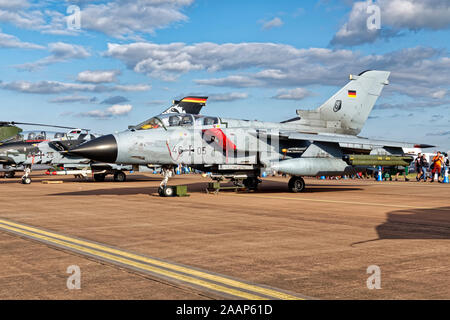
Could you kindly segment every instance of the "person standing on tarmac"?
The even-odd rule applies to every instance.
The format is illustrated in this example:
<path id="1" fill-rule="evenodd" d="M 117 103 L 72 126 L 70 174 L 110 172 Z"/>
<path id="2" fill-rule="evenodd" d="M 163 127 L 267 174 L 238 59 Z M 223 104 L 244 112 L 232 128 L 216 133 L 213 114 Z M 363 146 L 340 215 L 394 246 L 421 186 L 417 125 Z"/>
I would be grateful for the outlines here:
<path id="1" fill-rule="evenodd" d="M 429 165 L 425 154 L 423 154 L 421 158 L 420 163 L 422 174 L 421 178 L 419 180 L 423 178 L 423 181 L 426 182 L 427 180 L 427 170 Z"/>
<path id="2" fill-rule="evenodd" d="M 443 180 L 441 181 L 444 181 L 445 175 L 445 171 L 449 169 L 450 163 L 449 158 L 447 153 L 444 153 L 443 165 L 441 171 L 441 176 Z"/>
<path id="3" fill-rule="evenodd" d="M 438 151 L 436 156 L 433 157 L 432 161 L 431 170 L 432 168 L 431 175 L 431 182 L 434 182 L 435 178 L 436 175 L 437 177 L 437 181 L 441 183 L 440 178 L 441 169 L 443 165 L 443 158 L 440 151 Z"/>
<path id="4" fill-rule="evenodd" d="M 417 174 L 416 177 L 416 181 L 420 181 L 422 174 L 421 161 L 421 157 L 422 157 L 421 153 L 418 153 L 418 156 L 416 157 L 414 165 L 415 165 L 415 169 Z"/>
<path id="5" fill-rule="evenodd" d="M 399 175 L 402 174 L 404 178 L 405 183 L 406 182 L 411 181 L 407 178 L 408 172 L 408 168 L 404 166 L 397 166 L 396 168 L 396 172 L 395 181 L 398 181 Z"/>

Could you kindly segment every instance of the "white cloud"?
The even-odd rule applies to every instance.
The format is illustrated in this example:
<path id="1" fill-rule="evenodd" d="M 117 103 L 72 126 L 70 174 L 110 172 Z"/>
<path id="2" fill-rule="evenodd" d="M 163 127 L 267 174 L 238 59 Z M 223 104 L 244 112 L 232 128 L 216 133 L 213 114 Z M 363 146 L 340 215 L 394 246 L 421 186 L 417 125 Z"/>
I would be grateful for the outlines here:
<path id="1" fill-rule="evenodd" d="M 78 116 L 95 118 L 104 119 L 115 117 L 125 116 L 127 115 L 132 111 L 133 107 L 129 104 L 125 105 L 121 105 L 117 104 L 110 107 L 104 110 L 94 110 L 86 112 L 79 113 Z"/>
<path id="2" fill-rule="evenodd" d="M 204 85 L 222 87 L 235 87 L 239 88 L 244 87 L 260 87 L 264 86 L 264 82 L 257 80 L 253 79 L 247 76 L 233 75 L 235 76 L 230 76 L 223 78 L 217 78 L 205 79 L 195 80 L 195 84 L 196 83 L 200 85 Z"/>
<path id="3" fill-rule="evenodd" d="M 34 29 L 44 24 L 45 24 L 45 20 L 44 15 L 40 10 L 37 10 L 30 5 L 29 1 L 23 0 L 0 0 L 0 23 L 11 23 L 21 28 Z"/>
<path id="4" fill-rule="evenodd" d="M 69 96 L 64 96 L 55 98 L 50 100 L 49 102 L 54 103 L 71 103 L 80 102 L 84 103 L 91 102 L 95 102 L 97 98 L 93 97 L 76 95 L 71 95 Z"/>
<path id="5" fill-rule="evenodd" d="M 433 92 L 431 95 L 432 98 L 439 99 L 443 99 L 447 94 L 447 90 L 440 90 Z"/>
<path id="6" fill-rule="evenodd" d="M 20 40 L 16 37 L 15 36 L 3 33 L 2 33 L 0 29 L 0 48 L 11 48 L 32 49 L 45 49 L 45 47 L 37 44 L 26 42 L 24 42 Z"/>
<path id="7" fill-rule="evenodd" d="M 184 8 L 192 4 L 194 0 L 142 0 L 128 1 L 124 0 L 98 1 L 70 1 L 81 6 L 81 31 L 70 30 L 66 26 L 66 16 L 64 11 L 63 13 L 49 9 L 42 9 L 42 5 L 37 2 L 29 2 L 25 0 L 0 0 L 0 22 L 13 24 L 20 28 L 37 30 L 43 33 L 58 35 L 74 35 L 84 31 L 97 31 L 117 38 L 130 37 L 137 37 L 141 34 L 152 34 L 158 29 L 166 27 L 173 23 L 186 21 L 189 19 L 181 12 Z"/>
<path id="8" fill-rule="evenodd" d="M 32 63 L 27 63 L 20 65 L 14 66 L 18 69 L 32 71 L 47 65 L 66 61 L 73 59 L 81 59 L 89 57 L 90 53 L 81 45 L 74 45 L 62 42 L 57 42 L 55 43 L 51 43 L 48 45 L 51 55 Z"/>
<path id="9" fill-rule="evenodd" d="M 278 27 L 280 27 L 284 24 L 282 20 L 280 18 L 276 17 L 271 20 L 264 23 L 262 27 L 262 29 L 266 30 Z"/>
<path id="10" fill-rule="evenodd" d="M 29 7 L 29 2 L 26 0 L 0 0 L 0 9 L 15 10 L 27 8 Z"/>
<path id="11" fill-rule="evenodd" d="M 101 32 L 114 37 L 119 37 L 132 36 L 136 34 L 143 33 L 152 34 L 156 29 L 163 28 L 175 22 L 186 21 L 188 18 L 180 11 L 185 7 L 191 4 L 194 0 L 143 0 L 127 1 L 119 0 L 98 4 L 91 4 L 82 9 L 82 28 L 85 29 Z"/>
<path id="12" fill-rule="evenodd" d="M 277 94 L 273 97 L 274 99 L 287 100 L 301 100 L 309 96 L 311 96 L 312 93 L 308 90 L 304 88 L 295 88 L 288 90 L 284 89 L 278 90 Z"/>
<path id="13" fill-rule="evenodd" d="M 77 81 L 85 83 L 108 83 L 115 82 L 117 81 L 116 76 L 120 74 L 120 70 L 95 70 L 93 71 L 89 70 L 85 70 L 87 71 L 80 72 L 77 77 Z"/>
<path id="14" fill-rule="evenodd" d="M 35 27 L 34 29 L 40 31 L 41 33 L 55 35 L 76 35 L 81 34 L 82 30 L 78 30 L 74 28 L 67 28 L 67 16 L 65 12 L 60 12 L 52 10 L 45 10 L 44 12 L 47 23 L 44 23 Z"/>
<path id="15" fill-rule="evenodd" d="M 354 3 L 348 19 L 331 40 L 331 44 L 337 46 L 356 45 L 373 42 L 380 38 L 387 38 L 399 35 L 402 30 L 411 30 L 415 31 L 424 29 L 429 30 L 433 30 L 446 29 L 450 27 L 450 1 L 446 0 L 379 0 L 373 3 L 380 7 L 381 26 L 381 30 L 368 30 L 367 25 L 367 20 L 370 15 L 367 11 L 368 6 L 372 3 L 371 1 L 359 1 Z"/>
<path id="16" fill-rule="evenodd" d="M 450 2 L 447 0 L 377 0 L 381 8 L 382 19 L 389 25 L 398 28 L 406 28 L 411 30 L 428 29 L 436 30 L 450 28 Z"/>
<path id="17" fill-rule="evenodd" d="M 248 93 L 238 92 L 229 92 L 231 93 L 217 94 L 210 94 L 209 97 L 208 101 L 215 102 L 229 102 L 237 100 L 246 99 L 249 97 Z"/>
<path id="18" fill-rule="evenodd" d="M 105 55 L 121 60 L 131 70 L 165 80 L 172 80 L 185 73 L 199 71 L 206 71 L 213 73 L 225 71 L 226 75 L 220 78 L 215 73 L 213 77 L 195 80 L 195 84 L 223 87 L 241 88 L 248 87 L 267 87 L 288 88 L 302 87 L 315 84 L 322 85 L 343 85 L 348 74 L 358 74 L 366 69 L 391 70 L 391 85 L 386 89 L 414 97 L 418 93 L 429 95 L 437 91 L 446 89 L 450 81 L 450 59 L 445 51 L 424 47 L 418 47 L 398 50 L 382 54 L 365 55 L 360 52 L 342 49 L 311 48 L 307 49 L 299 49 L 289 45 L 269 43 L 227 43 L 223 44 L 203 43 L 189 45 L 181 43 L 159 44 L 142 42 L 127 44 L 109 44 Z M 173 68 L 174 63 L 183 68 Z"/>
<path id="19" fill-rule="evenodd" d="M 42 94 L 70 93 L 77 92 L 105 92 L 122 91 L 126 92 L 139 91 L 146 91 L 151 89 L 151 86 L 144 84 L 123 85 L 107 86 L 99 84 L 77 83 L 69 83 L 57 81 L 40 81 L 36 82 L 22 81 L 16 81 L 7 83 L 0 82 L 0 88 L 23 93 Z"/>
<path id="20" fill-rule="evenodd" d="M 288 45 L 265 43 L 231 43 L 219 44 L 207 42 L 190 45 L 182 43 L 158 44 L 142 42 L 127 44 L 108 44 L 108 49 L 105 55 L 116 58 L 122 61 L 131 69 L 139 73 L 143 73 L 153 77 L 172 80 L 181 74 L 192 71 L 205 70 L 210 72 L 228 70 L 245 69 L 251 67 L 273 67 L 279 64 L 284 65 L 299 58 L 302 53 L 309 51 L 305 49 L 297 49 Z M 331 51 L 326 49 L 315 49 L 327 52 Z"/>
<path id="21" fill-rule="evenodd" d="M 127 114 L 132 111 L 132 106 L 128 104 L 129 105 L 114 105 L 106 109 L 108 113 L 109 113 L 112 115 L 123 115 Z"/>
<path id="22" fill-rule="evenodd" d="M 56 81 L 41 81 L 37 82 L 21 81 L 16 81 L 8 83 L 1 83 L 0 87 L 4 89 L 25 93 L 46 94 L 50 94 L 59 93 L 80 91 L 95 92 L 105 91 L 105 87 L 101 87 L 96 85 L 88 84 L 67 83 Z"/>
<path id="23" fill-rule="evenodd" d="M 151 90 L 151 85 L 143 84 L 131 84 L 129 85 L 117 85 L 113 87 L 115 90 L 127 92 L 139 92 Z"/>

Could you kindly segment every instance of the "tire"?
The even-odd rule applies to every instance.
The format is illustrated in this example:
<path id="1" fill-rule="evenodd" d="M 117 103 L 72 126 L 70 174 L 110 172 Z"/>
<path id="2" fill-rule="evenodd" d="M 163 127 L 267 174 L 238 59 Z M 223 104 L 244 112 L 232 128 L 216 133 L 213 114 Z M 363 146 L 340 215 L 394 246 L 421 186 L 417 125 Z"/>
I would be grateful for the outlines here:
<path id="1" fill-rule="evenodd" d="M 7 172 L 5 175 L 6 178 L 14 178 L 15 174 L 15 171 L 9 171 L 11 172 Z"/>
<path id="2" fill-rule="evenodd" d="M 126 177 L 125 173 L 121 171 L 118 171 L 114 173 L 114 181 L 117 182 L 124 182 L 126 181 Z"/>
<path id="3" fill-rule="evenodd" d="M 244 186 L 249 190 L 257 190 L 259 182 L 257 178 L 246 178 L 243 182 Z"/>
<path id="4" fill-rule="evenodd" d="M 171 187 L 166 187 L 163 189 L 163 193 L 165 197 L 173 197 L 174 195 L 174 189 Z"/>
<path id="5" fill-rule="evenodd" d="M 164 197 L 164 188 L 163 187 L 159 187 L 158 190 L 158 192 L 159 196 Z"/>
<path id="6" fill-rule="evenodd" d="M 30 177 L 26 177 L 22 178 L 22 184 L 27 184 L 25 185 L 31 184 L 32 181 Z"/>
<path id="7" fill-rule="evenodd" d="M 296 193 L 303 192 L 305 189 L 305 183 L 303 178 L 299 177 L 292 177 L 289 181 L 288 186 L 290 191 L 294 193 Z"/>
<path id="8" fill-rule="evenodd" d="M 106 175 L 104 174 L 94 174 L 94 180 L 97 182 L 104 182 L 105 180 Z"/>

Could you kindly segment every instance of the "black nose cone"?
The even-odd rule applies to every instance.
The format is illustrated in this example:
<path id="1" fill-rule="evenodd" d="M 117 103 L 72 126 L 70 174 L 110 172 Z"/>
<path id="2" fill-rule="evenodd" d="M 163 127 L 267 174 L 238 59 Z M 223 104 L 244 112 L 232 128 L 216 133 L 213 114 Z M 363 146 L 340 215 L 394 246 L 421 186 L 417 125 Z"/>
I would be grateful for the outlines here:
<path id="1" fill-rule="evenodd" d="M 86 158 L 97 161 L 109 163 L 112 163 L 116 161 L 118 152 L 117 142 L 114 136 L 110 134 L 111 135 L 105 135 L 82 144 L 74 148 L 69 150 L 69 153 Z"/>

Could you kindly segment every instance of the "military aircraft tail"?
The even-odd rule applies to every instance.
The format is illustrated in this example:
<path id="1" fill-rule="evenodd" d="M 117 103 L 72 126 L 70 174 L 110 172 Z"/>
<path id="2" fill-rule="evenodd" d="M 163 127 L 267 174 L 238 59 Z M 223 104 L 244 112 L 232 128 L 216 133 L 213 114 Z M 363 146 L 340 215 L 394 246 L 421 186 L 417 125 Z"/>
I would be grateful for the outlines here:
<path id="1" fill-rule="evenodd" d="M 163 112 L 162 114 L 171 113 L 182 113 L 199 114 L 201 110 L 206 104 L 208 97 L 190 96 L 183 98 L 179 100 L 175 100 L 173 101 L 173 105 Z"/>
<path id="2" fill-rule="evenodd" d="M 385 71 L 369 70 L 363 72 L 356 76 L 350 74 L 350 82 L 348 83 L 317 109 L 312 111 L 308 110 L 297 110 L 297 113 L 300 118 L 298 121 L 308 126 L 322 128 L 326 128 L 326 131 L 333 133 L 358 135 L 362 129 L 370 113 L 384 86 L 388 84 L 388 79 L 391 72 Z"/>

